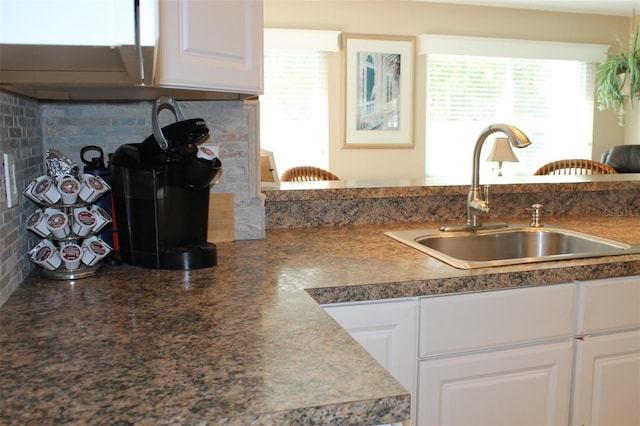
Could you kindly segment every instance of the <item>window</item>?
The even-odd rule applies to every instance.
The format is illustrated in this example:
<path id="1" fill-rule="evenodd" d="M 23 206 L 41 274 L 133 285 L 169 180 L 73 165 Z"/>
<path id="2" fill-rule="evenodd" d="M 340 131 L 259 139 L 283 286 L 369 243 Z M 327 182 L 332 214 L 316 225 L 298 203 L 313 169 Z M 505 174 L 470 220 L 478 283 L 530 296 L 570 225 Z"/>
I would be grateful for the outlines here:
<path id="1" fill-rule="evenodd" d="M 326 54 L 322 52 L 291 50 L 266 50 L 264 57 L 264 77 L 265 93 L 260 97 L 261 105 L 261 148 L 273 151 L 277 168 L 280 174 L 291 167 L 306 165 L 328 169 L 328 109 L 326 75 Z"/>
<path id="2" fill-rule="evenodd" d="M 339 33 L 328 31 L 285 30 L 265 29 L 264 76 L 264 95 L 260 96 L 261 108 L 260 128 L 261 134 L 261 148 L 272 151 L 279 175 L 293 166 L 313 166 L 328 170 L 328 128 L 327 51 L 337 51 Z"/>
<path id="3" fill-rule="evenodd" d="M 513 149 L 520 163 L 503 163 L 503 173 L 513 175 L 531 175 L 546 162 L 564 158 L 591 158 L 592 128 L 594 105 L 594 80 L 595 60 L 578 60 L 555 49 L 560 44 L 554 43 L 551 47 L 543 44 L 541 51 L 529 52 L 525 41 L 493 40 L 485 50 L 473 44 L 484 39 L 468 39 L 462 48 L 451 47 L 443 48 L 436 39 L 431 54 L 427 38 L 424 42 L 427 66 L 426 101 L 426 174 L 430 176 L 453 176 L 463 178 L 470 177 L 473 147 L 481 131 L 491 123 L 506 123 L 519 127 L 533 143 L 525 149 Z M 495 137 L 505 136 L 498 133 L 489 136 L 483 147 L 481 159 L 488 157 Z M 491 170 L 497 164 L 481 161 L 481 175 L 497 174 Z M 510 42 L 520 43 L 520 51 L 505 47 Z M 594 50 L 606 52 L 606 47 L 596 46 Z M 521 58 L 521 51 L 526 51 L 529 57 Z"/>

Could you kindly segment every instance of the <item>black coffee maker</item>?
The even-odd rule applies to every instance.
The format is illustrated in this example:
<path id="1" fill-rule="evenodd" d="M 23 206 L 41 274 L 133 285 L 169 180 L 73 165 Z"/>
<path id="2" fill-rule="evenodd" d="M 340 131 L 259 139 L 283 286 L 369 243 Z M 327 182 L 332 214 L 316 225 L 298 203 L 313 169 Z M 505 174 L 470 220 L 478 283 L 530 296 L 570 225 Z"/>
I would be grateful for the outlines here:
<path id="1" fill-rule="evenodd" d="M 152 119 L 153 133 L 141 143 L 121 145 L 110 158 L 111 182 L 121 259 L 127 264 L 156 269 L 183 270 L 206 268 L 217 264 L 216 246 L 206 241 L 207 235 L 209 200 L 209 185 L 221 171 L 221 161 L 209 151 L 198 147 L 209 131 L 203 119 L 185 119 L 177 103 L 171 98 L 162 96 L 153 105 Z M 173 112 L 176 122 L 160 129 L 158 122 L 158 113 L 166 108 Z"/>

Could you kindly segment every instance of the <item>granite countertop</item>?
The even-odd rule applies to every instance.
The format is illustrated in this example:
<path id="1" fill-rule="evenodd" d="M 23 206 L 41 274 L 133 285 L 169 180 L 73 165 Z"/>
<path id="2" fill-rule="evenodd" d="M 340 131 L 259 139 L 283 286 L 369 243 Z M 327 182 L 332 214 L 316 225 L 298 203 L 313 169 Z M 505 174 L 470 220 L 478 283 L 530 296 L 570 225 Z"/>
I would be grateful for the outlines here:
<path id="1" fill-rule="evenodd" d="M 395 422 L 409 417 L 409 394 L 326 314 L 319 303 L 425 296 L 448 293 L 565 282 L 571 280 L 640 274 L 640 254 L 471 270 L 458 270 L 381 234 L 387 230 L 438 226 L 425 223 L 270 230 L 265 240 L 218 243 L 218 266 L 195 271 L 157 271 L 125 266 L 103 266 L 95 277 L 70 282 L 46 280 L 35 270 L 0 309 L 0 424 L 29 424 L 373 424 Z M 547 223 L 640 245 L 640 216 L 620 217 L 546 217 Z"/>

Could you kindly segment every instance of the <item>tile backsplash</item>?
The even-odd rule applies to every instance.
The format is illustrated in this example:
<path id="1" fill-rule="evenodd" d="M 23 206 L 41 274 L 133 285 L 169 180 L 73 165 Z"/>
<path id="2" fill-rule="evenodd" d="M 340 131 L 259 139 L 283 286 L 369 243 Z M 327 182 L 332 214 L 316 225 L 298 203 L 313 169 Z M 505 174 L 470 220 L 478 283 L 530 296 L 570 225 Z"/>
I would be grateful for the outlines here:
<path id="1" fill-rule="evenodd" d="M 27 98 L 16 96 L 0 91 L 0 155 L 6 153 L 13 154 L 16 161 L 16 179 L 19 193 L 30 180 L 44 172 L 43 157 L 43 148 L 38 101 Z M 24 226 L 28 217 L 35 209 L 35 205 L 20 194 L 18 198 L 18 206 L 8 209 L 6 195 L 6 188 L 3 173 L 0 182 L 0 306 L 31 271 L 33 267 L 24 254 L 37 242 L 37 237 L 29 232 Z"/>
<path id="2" fill-rule="evenodd" d="M 60 102 L 40 101 L 0 91 L 0 153 L 13 153 L 16 159 L 18 188 L 20 192 L 35 177 L 45 173 L 44 158 L 48 149 L 57 149 L 83 168 L 79 153 L 82 147 L 92 145 L 101 147 L 106 154 L 113 153 L 120 145 L 141 142 L 152 133 L 152 102 Z M 265 237 L 265 223 L 264 210 L 259 195 L 258 163 L 259 159 L 258 120 L 258 103 L 251 101 L 191 101 L 178 103 L 186 119 L 203 118 L 210 130 L 208 142 L 219 147 L 223 170 L 221 180 L 212 187 L 212 192 L 234 193 L 235 240 L 260 239 Z M 4 180 L 0 179 L 0 277 L 0 306 L 33 268 L 25 254 L 39 239 L 25 229 L 26 220 L 37 206 L 20 194 L 20 204 L 15 208 L 7 209 Z M 162 110 L 159 115 L 161 127 L 176 120 L 170 110 Z"/>

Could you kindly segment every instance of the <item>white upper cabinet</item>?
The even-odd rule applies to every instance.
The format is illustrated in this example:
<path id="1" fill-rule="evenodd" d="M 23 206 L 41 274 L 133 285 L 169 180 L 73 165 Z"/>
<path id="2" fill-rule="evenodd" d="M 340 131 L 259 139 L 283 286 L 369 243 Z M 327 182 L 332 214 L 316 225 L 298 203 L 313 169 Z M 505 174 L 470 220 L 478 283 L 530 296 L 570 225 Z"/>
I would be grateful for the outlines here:
<path id="1" fill-rule="evenodd" d="M 62 87 L 78 90 L 93 86 L 128 87 L 139 85 L 146 79 L 150 81 L 151 74 L 143 75 L 145 67 L 148 72 L 152 70 L 156 36 L 156 12 L 157 0 L 141 0 L 137 9 L 133 0 L 79 0 L 45 1 L 0 0 L 0 79 L 5 89 L 39 98 L 46 98 L 51 87 L 61 91 L 60 95 L 52 93 L 53 99 L 65 99 L 72 98 Z M 136 43 L 136 35 L 144 27 L 145 49 Z M 143 65 L 145 58 L 148 64 Z"/>
<path id="2" fill-rule="evenodd" d="M 240 99 L 262 93 L 263 82 L 263 20 L 261 0 L 139 0 L 139 25 L 136 25 L 135 0 L 0 0 L 0 78 L 4 89 L 40 99 L 81 100 L 152 100 L 161 95 L 173 96 L 176 100 Z M 141 43 L 135 43 L 137 32 Z"/>
<path id="3" fill-rule="evenodd" d="M 0 43 L 5 44 L 36 45 L 97 46 L 135 45 L 134 0 L 63 0 L 59 1 L 43 0 L 0 0 Z M 155 46 L 156 28 L 157 0 L 139 0 L 140 16 L 141 44 L 147 46 Z"/>
<path id="4" fill-rule="evenodd" d="M 254 0 L 221 0 L 217 1 L 187 0 L 160 0 L 160 30 L 158 57 L 154 79 L 154 85 L 182 88 L 196 88 L 229 92 L 260 94 L 263 89 L 262 69 L 263 45 L 263 23 L 262 2 Z"/>

